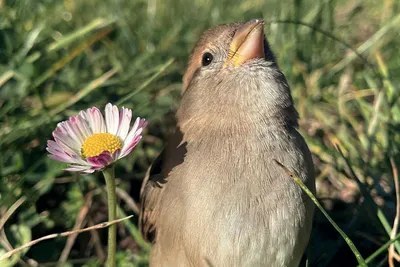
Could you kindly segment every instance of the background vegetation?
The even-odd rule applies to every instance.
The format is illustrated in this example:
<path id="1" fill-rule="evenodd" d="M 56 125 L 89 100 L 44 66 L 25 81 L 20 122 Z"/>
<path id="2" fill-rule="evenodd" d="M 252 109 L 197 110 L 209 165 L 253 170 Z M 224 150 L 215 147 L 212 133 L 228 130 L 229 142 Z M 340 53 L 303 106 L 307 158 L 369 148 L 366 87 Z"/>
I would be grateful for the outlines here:
<path id="1" fill-rule="evenodd" d="M 162 148 L 164 138 L 173 128 L 173 115 L 179 103 L 181 80 L 191 48 L 202 31 L 214 25 L 263 17 L 266 21 L 266 33 L 281 68 L 288 78 L 301 118 L 301 131 L 307 138 L 317 166 L 318 197 L 333 218 L 354 242 L 365 259 L 381 247 L 383 252 L 370 261 L 369 266 L 388 266 L 388 247 L 382 247 L 398 230 L 392 228 L 397 209 L 394 176 L 400 164 L 400 107 L 399 103 L 400 65 L 400 6 L 397 0 L 376 1 L 372 0 L 267 0 L 229 1 L 179 0 L 124 0 L 102 1 L 0 0 L 0 254 L 45 235 L 85 227 L 105 221 L 107 216 L 102 176 L 97 174 L 81 176 L 62 171 L 63 165 L 47 158 L 45 147 L 57 122 L 93 105 L 103 108 L 106 103 L 113 102 L 133 109 L 136 116 L 146 117 L 151 122 L 143 141 L 129 158 L 120 162 L 117 168 L 121 216 L 132 213 L 135 217 L 118 225 L 118 266 L 147 266 L 148 248 L 139 237 L 136 226 L 140 182 L 146 169 Z M 4 266 L 99 266 L 105 257 L 106 229 L 101 229 L 66 238 L 62 237 L 42 242 L 22 251 L 0 264 Z M 308 255 L 308 266 L 357 266 L 357 261 L 340 236 L 321 214 L 317 212 L 313 236 Z"/>

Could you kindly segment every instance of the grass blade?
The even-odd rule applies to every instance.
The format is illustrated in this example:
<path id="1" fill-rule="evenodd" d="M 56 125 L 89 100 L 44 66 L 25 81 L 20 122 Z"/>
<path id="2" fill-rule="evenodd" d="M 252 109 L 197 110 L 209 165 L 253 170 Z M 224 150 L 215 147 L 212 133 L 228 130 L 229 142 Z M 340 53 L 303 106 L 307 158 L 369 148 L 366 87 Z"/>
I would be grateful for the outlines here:
<path id="1" fill-rule="evenodd" d="M 303 190 L 311 199 L 328 220 L 331 224 L 342 237 L 352 251 L 358 262 L 361 267 L 367 267 L 367 264 L 352 241 L 351 240 L 341 229 L 335 222 L 328 214 L 324 209 L 317 199 L 314 195 L 301 180 L 297 175 L 289 170 L 281 163 L 274 159 L 274 160 L 280 167 L 284 169 L 287 174 L 294 179 L 294 180 Z"/>

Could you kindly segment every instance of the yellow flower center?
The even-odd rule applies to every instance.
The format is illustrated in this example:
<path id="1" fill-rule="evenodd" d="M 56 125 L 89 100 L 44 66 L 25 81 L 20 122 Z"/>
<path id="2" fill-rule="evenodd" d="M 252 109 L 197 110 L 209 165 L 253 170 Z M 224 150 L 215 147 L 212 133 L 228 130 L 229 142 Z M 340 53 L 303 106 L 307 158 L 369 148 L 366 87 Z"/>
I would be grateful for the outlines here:
<path id="1" fill-rule="evenodd" d="M 122 149 L 122 144 L 121 140 L 117 136 L 107 133 L 97 133 L 88 137 L 83 144 L 81 149 L 82 153 L 83 156 L 87 158 L 90 157 L 94 157 L 100 155 L 102 152 L 107 151 L 111 153 L 112 154 L 118 149 Z"/>

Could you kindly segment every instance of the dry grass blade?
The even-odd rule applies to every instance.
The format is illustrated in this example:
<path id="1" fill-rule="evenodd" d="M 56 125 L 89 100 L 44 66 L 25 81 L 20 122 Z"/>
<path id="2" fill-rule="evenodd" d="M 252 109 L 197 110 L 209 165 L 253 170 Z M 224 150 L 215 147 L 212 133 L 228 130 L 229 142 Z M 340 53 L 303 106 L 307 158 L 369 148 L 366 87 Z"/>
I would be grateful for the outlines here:
<path id="1" fill-rule="evenodd" d="M 393 159 L 394 158 L 390 158 L 390 162 L 392 167 L 395 187 L 396 197 L 396 215 L 394 221 L 392 230 L 390 235 L 390 239 L 393 240 L 395 237 L 397 233 L 399 221 L 400 211 L 400 193 L 398 172 L 397 167 Z M 390 267 L 395 267 L 394 258 L 398 258 L 395 252 L 394 243 L 392 243 L 389 248 L 388 262 Z"/>
<path id="2" fill-rule="evenodd" d="M 90 230 L 90 232 L 92 239 L 93 244 L 95 248 L 96 254 L 100 262 L 104 262 L 106 258 L 105 252 L 103 250 L 100 239 L 99 233 L 95 230 Z M 90 227 L 94 225 L 93 220 L 89 214 L 88 223 Z"/>
<path id="3" fill-rule="evenodd" d="M 42 241 L 52 239 L 59 237 L 63 237 L 80 233 L 97 229 L 105 228 L 120 222 L 125 221 L 133 217 L 133 215 L 132 215 L 119 219 L 107 222 L 105 222 L 89 227 L 73 231 L 69 231 L 60 233 L 52 234 L 36 239 L 21 246 L 13 250 L 6 253 L 0 257 L 0 262 L 10 257 L 14 254 L 26 248 L 34 245 Z"/>
<path id="4" fill-rule="evenodd" d="M 7 238 L 6 234 L 3 227 L 7 221 L 16 210 L 26 201 L 26 197 L 24 196 L 23 196 L 14 203 L 6 212 L 1 218 L 0 221 L 0 244 L 8 251 L 12 251 L 13 249 Z M 19 261 L 22 265 L 26 266 L 29 265 L 20 259 Z"/>
<path id="5" fill-rule="evenodd" d="M 166 69 L 174 62 L 174 59 L 169 59 L 167 62 L 159 67 L 159 70 L 148 79 L 141 84 L 137 89 L 130 93 L 125 96 L 118 101 L 117 101 L 116 105 L 121 105 L 138 93 L 145 88 L 150 84 L 162 74 L 163 74 Z"/>
<path id="6" fill-rule="evenodd" d="M 85 202 L 83 206 L 80 210 L 76 219 L 73 229 L 73 231 L 75 231 L 82 228 L 85 224 L 85 218 L 86 218 L 92 203 L 92 199 L 93 195 L 92 192 L 89 192 L 86 197 Z M 57 266 L 63 266 L 67 260 L 70 252 L 75 241 L 78 235 L 78 233 L 69 236 L 67 240 L 66 244 L 62 252 L 58 262 Z"/>
<path id="7" fill-rule="evenodd" d="M 85 26 L 65 36 L 59 40 L 53 42 L 47 47 L 47 51 L 49 52 L 51 51 L 55 51 L 61 48 L 78 39 L 91 31 L 106 27 L 113 23 L 113 20 L 107 20 L 103 18 L 97 18 L 92 21 L 92 22 Z"/>
<path id="8" fill-rule="evenodd" d="M 384 252 L 389 246 L 395 242 L 400 239 L 400 234 L 398 234 L 395 238 L 390 240 L 383 245 L 377 250 L 368 257 L 365 261 L 366 263 L 370 263 L 371 262 L 378 256 Z"/>
<path id="9" fill-rule="evenodd" d="M 1 75 L 0 78 L 0 88 L 1 88 L 3 84 L 4 84 L 14 76 L 14 72 L 12 71 L 7 71 Z"/>
<path id="10" fill-rule="evenodd" d="M 53 66 L 49 69 L 33 83 L 33 88 L 35 88 L 42 84 L 44 82 L 51 77 L 58 71 L 64 67 L 67 64 L 84 51 L 93 45 L 93 44 L 102 39 L 107 35 L 112 32 L 113 28 L 109 27 L 107 27 L 98 32 L 91 38 L 82 43 L 76 47 L 68 54 L 52 65 Z"/>
<path id="11" fill-rule="evenodd" d="M 66 103 L 59 106 L 50 111 L 50 115 L 54 116 L 55 115 L 61 112 L 76 103 L 84 97 L 91 93 L 94 90 L 98 88 L 105 82 L 110 78 L 115 75 L 118 71 L 118 70 L 119 69 L 115 68 L 107 72 L 103 74 L 103 75 L 89 83 L 86 87 L 81 90 L 76 94 L 69 99 Z"/>
<path id="12" fill-rule="evenodd" d="M 392 231 L 392 229 L 384 213 L 383 212 L 375 202 L 371 195 L 370 196 L 369 190 L 364 183 L 360 180 L 352 166 L 351 167 L 350 161 L 344 154 L 342 150 L 339 145 L 336 145 L 336 149 L 337 149 L 340 155 L 345 161 L 346 165 L 348 168 L 352 177 L 357 183 L 360 189 L 360 191 L 368 204 L 367 207 L 374 207 L 376 210 L 376 214 L 383 227 L 389 236 Z M 395 243 L 396 250 L 400 251 L 400 244 L 397 240 Z"/>
<path id="13" fill-rule="evenodd" d="M 10 217 L 18 208 L 20 206 L 25 202 L 26 198 L 24 196 L 19 199 L 11 206 L 0 220 L 0 229 L 2 229 L 7 221 Z"/>
<path id="14" fill-rule="evenodd" d="M 1 229 L 0 232 L 0 245 L 5 249 L 8 251 L 14 250 L 11 244 L 9 242 L 5 233 L 4 229 Z M 21 258 L 19 258 L 18 261 L 23 267 L 28 266 L 38 266 L 36 261 L 35 261 L 32 259 L 28 259 L 27 263 L 26 261 L 25 261 Z"/>

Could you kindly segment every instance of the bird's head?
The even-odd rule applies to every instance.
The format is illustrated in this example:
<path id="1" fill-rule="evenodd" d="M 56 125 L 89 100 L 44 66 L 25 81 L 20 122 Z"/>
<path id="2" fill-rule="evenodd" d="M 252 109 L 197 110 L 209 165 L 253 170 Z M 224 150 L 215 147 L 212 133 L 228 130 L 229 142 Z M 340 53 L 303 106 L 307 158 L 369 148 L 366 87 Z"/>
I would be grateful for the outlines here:
<path id="1" fill-rule="evenodd" d="M 285 77 L 279 70 L 264 34 L 264 21 L 260 19 L 255 19 L 248 22 L 222 25 L 217 26 L 203 33 L 193 50 L 190 57 L 188 68 L 183 79 L 183 89 L 181 106 L 177 115 L 181 129 L 199 128 L 199 124 L 209 125 L 210 120 L 214 121 L 215 131 L 232 131 L 236 130 L 245 131 L 245 127 L 253 123 L 264 122 L 268 124 L 291 124 L 297 127 L 297 113 L 294 108 L 292 98 Z"/>

